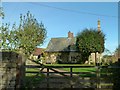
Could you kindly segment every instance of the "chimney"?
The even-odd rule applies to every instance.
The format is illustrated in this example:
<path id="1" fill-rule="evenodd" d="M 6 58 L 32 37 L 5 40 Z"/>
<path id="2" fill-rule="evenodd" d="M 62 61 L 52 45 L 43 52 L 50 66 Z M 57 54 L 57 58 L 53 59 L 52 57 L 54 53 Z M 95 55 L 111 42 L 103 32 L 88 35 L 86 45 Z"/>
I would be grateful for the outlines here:
<path id="1" fill-rule="evenodd" d="M 69 31 L 68 34 L 68 38 L 73 38 L 74 36 L 72 35 L 74 34 Z"/>
<path id="2" fill-rule="evenodd" d="M 100 20 L 98 20 L 98 32 L 102 31 L 101 30 L 100 24 Z"/>

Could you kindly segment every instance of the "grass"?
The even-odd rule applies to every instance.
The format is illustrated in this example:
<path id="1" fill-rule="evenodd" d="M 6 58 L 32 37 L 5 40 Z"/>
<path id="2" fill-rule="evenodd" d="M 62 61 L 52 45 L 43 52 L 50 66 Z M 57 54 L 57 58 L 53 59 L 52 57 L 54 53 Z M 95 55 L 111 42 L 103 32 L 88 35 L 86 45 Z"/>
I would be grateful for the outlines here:
<path id="1" fill-rule="evenodd" d="M 25 87 L 27 88 L 34 87 L 39 84 L 41 80 L 43 80 L 45 76 L 43 75 L 45 74 L 40 74 L 36 75 L 38 74 L 26 73 L 25 80 L 26 82 Z M 39 69 L 35 68 L 27 68 L 26 71 L 33 72 L 39 72 Z"/>
<path id="2" fill-rule="evenodd" d="M 28 68 L 25 70 L 31 72 L 36 71 L 34 72 L 39 72 L 39 68 Z"/>
<path id="3" fill-rule="evenodd" d="M 73 70 L 71 71 L 76 72 L 95 72 L 96 70 L 96 68 L 73 68 Z M 63 68 L 63 70 L 70 72 L 70 68 Z"/>
<path id="4" fill-rule="evenodd" d="M 84 72 L 82 73 L 87 72 L 87 74 L 79 74 L 80 77 L 96 77 L 95 71 L 96 73 L 96 68 L 73 68 L 73 72 Z M 64 68 L 62 69 L 69 72 L 71 70 L 68 68 Z M 92 75 L 91 72 L 94 72 Z"/>
<path id="5" fill-rule="evenodd" d="M 96 68 L 92 67 L 86 68 L 83 67 L 79 68 L 74 68 L 72 69 L 74 73 L 75 72 L 95 72 L 96 70 Z M 44 64 L 47 66 L 92 66 L 94 65 L 81 64 Z M 70 70 L 70 68 L 59 68 L 61 69 L 69 72 Z"/>

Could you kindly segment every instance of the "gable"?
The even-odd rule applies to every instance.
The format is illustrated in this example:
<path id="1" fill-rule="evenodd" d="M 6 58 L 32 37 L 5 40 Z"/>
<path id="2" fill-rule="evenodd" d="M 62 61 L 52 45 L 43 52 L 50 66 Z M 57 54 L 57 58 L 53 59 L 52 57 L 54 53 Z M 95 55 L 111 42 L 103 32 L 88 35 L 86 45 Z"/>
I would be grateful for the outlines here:
<path id="1" fill-rule="evenodd" d="M 54 52 L 67 51 L 76 51 L 76 45 L 75 47 L 76 39 L 77 38 L 70 38 L 66 37 L 68 38 L 62 37 L 64 38 L 51 38 L 51 39 L 47 47 L 46 51 L 49 52 Z"/>

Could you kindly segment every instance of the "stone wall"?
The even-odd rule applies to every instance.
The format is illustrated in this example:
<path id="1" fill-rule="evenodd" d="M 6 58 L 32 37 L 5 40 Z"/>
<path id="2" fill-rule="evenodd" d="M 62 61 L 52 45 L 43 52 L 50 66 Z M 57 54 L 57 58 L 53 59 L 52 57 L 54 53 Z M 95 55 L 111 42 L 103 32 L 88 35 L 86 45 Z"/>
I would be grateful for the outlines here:
<path id="1" fill-rule="evenodd" d="M 81 58 L 81 54 L 78 52 L 50 52 L 46 54 L 48 54 L 47 57 L 48 55 L 47 60 L 48 60 L 53 63 L 78 63 L 79 62 Z"/>
<path id="2" fill-rule="evenodd" d="M 23 74 L 22 70 L 23 72 L 22 68 L 23 70 L 22 63 L 22 56 L 21 56 L 18 54 L 13 52 L 9 52 L 5 51 L 7 52 L 0 52 L 0 56 L 1 54 L 0 59 L 0 90 L 4 89 L 8 90 L 11 89 L 9 90 L 14 90 L 19 87 L 21 86 L 22 80 L 22 72 Z"/>
<path id="3" fill-rule="evenodd" d="M 101 54 L 97 52 L 96 54 L 96 62 L 95 60 L 95 53 L 91 53 L 90 57 L 89 55 L 89 61 L 88 59 L 89 63 L 90 64 L 95 64 L 95 62 L 97 63 L 101 63 L 102 54 Z"/>
<path id="4" fill-rule="evenodd" d="M 81 59 L 81 55 L 80 52 L 70 52 L 69 57 L 69 61 L 72 63 L 80 63 Z"/>
<path id="5" fill-rule="evenodd" d="M 46 60 L 52 63 L 80 63 L 82 61 L 81 54 L 78 52 L 49 52 L 48 54 L 47 52 L 47 56 Z M 95 64 L 95 53 L 91 53 L 91 54 L 88 59 L 87 61 L 86 59 L 87 63 L 88 64 Z M 96 53 L 96 60 L 97 58 L 96 63 L 101 63 L 102 54 Z"/>

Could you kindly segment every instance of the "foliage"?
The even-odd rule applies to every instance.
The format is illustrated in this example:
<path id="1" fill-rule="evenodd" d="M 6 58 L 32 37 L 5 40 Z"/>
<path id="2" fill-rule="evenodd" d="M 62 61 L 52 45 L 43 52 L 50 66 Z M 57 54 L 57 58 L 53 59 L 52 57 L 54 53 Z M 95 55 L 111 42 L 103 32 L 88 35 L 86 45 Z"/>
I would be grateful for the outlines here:
<path id="1" fill-rule="evenodd" d="M 120 58 L 120 44 L 116 49 L 114 53 L 114 54 L 116 58 L 116 59 Z"/>
<path id="2" fill-rule="evenodd" d="M 2 41 L 2 45 L 4 49 L 8 48 L 12 50 L 16 49 L 17 50 L 21 50 L 23 54 L 24 53 L 27 56 L 31 54 L 37 46 L 43 44 L 44 41 L 46 37 L 46 29 L 45 29 L 43 24 L 42 23 L 38 23 L 38 22 L 30 12 L 29 11 L 26 15 L 22 15 L 21 13 L 20 18 L 20 22 L 19 27 L 16 27 L 16 24 L 13 25 L 12 30 L 9 30 L 9 25 L 6 24 L 6 26 L 3 25 L 2 28 L 2 36 L 3 40 Z"/>
<path id="3" fill-rule="evenodd" d="M 112 55 L 112 53 L 109 49 L 105 48 L 104 53 L 107 55 Z"/>
<path id="4" fill-rule="evenodd" d="M 1 16 L 3 20 L 5 15 L 4 14 L 3 7 L 0 7 L 0 18 Z"/>
<path id="5" fill-rule="evenodd" d="M 10 43 L 7 42 L 7 38 L 9 35 L 8 36 L 9 28 L 9 24 L 4 24 L 6 25 L 2 24 L 2 26 L 0 28 L 1 32 L 0 35 L 1 39 L 0 48 L 4 49 L 2 48 L 7 49 L 8 49 L 8 44 Z"/>
<path id="6" fill-rule="evenodd" d="M 104 53 L 105 54 L 102 58 L 102 64 L 110 65 L 111 64 L 116 62 L 117 60 L 118 62 L 118 58 L 120 54 L 119 52 L 120 48 L 119 50 L 120 47 L 120 46 L 117 48 L 116 49 L 114 52 L 115 53 L 109 52 L 111 51 L 105 48 Z"/>
<path id="7" fill-rule="evenodd" d="M 109 65 L 113 63 L 113 56 L 111 55 L 104 55 L 102 58 L 102 64 L 105 65 Z"/>
<path id="8" fill-rule="evenodd" d="M 81 53 L 82 51 L 83 56 L 82 54 L 84 60 L 86 60 L 90 54 L 91 53 L 97 53 L 95 52 L 102 53 L 104 50 L 105 34 L 104 36 L 103 32 L 99 32 L 95 29 L 85 29 L 81 32 L 78 32 L 77 36 L 76 45 L 78 48 Z"/>
<path id="9" fill-rule="evenodd" d="M 120 50 L 120 45 L 119 44 L 117 49 L 116 47 L 115 53 L 116 52 Z"/>

